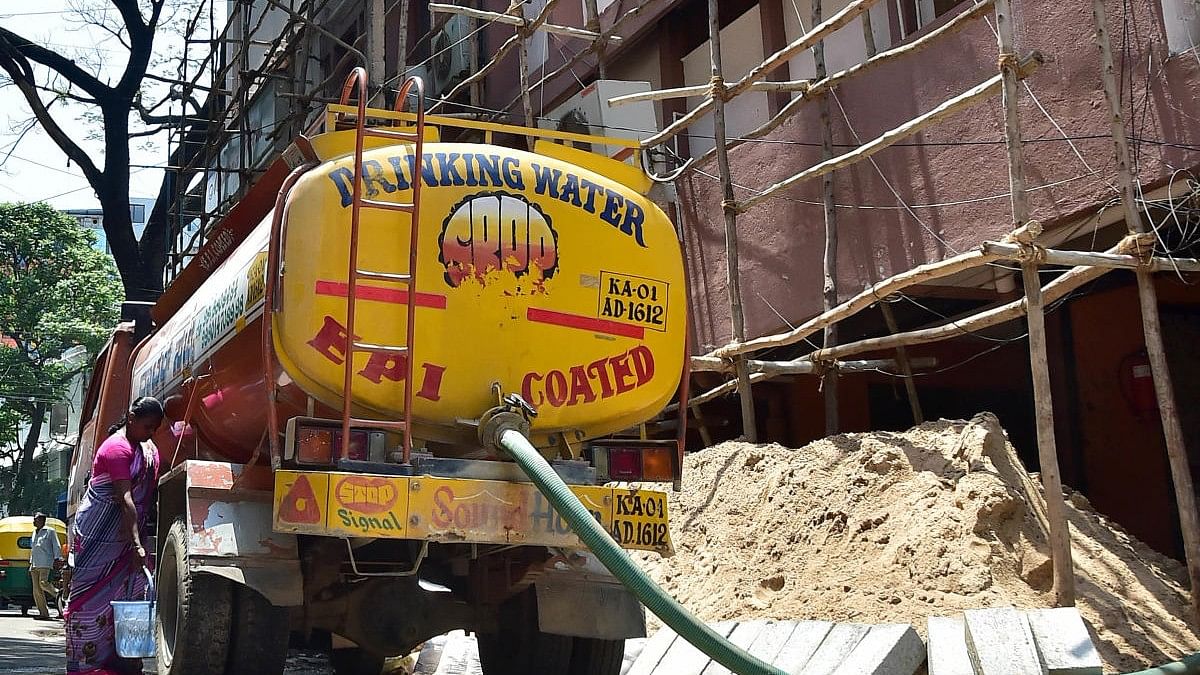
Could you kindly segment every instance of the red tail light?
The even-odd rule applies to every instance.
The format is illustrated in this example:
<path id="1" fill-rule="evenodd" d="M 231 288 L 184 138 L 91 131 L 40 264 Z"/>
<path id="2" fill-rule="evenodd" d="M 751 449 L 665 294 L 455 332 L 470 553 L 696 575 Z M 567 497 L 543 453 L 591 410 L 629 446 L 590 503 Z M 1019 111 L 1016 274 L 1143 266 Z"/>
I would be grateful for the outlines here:
<path id="1" fill-rule="evenodd" d="M 677 481 L 682 474 L 677 452 L 677 444 L 675 440 L 661 441 L 639 440 L 632 441 L 618 440 L 593 442 L 592 447 L 592 458 L 599 480 L 629 482 L 637 481 L 660 482 Z"/>
<path id="2" fill-rule="evenodd" d="M 319 465 L 332 465 L 342 458 L 343 438 L 340 426 L 334 420 L 318 420 L 310 418 L 294 418 L 288 422 L 286 448 L 285 453 L 300 464 Z M 366 461 L 370 460 L 381 461 L 386 441 L 386 432 L 375 430 L 352 429 L 346 458 L 351 460 Z"/>

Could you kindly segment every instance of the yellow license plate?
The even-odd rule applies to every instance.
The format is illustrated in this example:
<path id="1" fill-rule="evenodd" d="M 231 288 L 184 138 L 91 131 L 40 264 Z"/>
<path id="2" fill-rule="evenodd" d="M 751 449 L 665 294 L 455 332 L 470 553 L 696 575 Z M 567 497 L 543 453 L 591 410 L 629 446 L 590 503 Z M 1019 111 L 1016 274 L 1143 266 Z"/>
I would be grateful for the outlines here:
<path id="1" fill-rule="evenodd" d="M 319 535 L 394 538 L 449 542 L 514 544 L 582 548 L 584 544 L 538 490 L 530 483 L 418 476 L 406 477 L 351 473 L 276 471 L 273 515 L 275 531 Z M 667 556 L 673 552 L 669 531 L 666 495 L 660 491 L 574 485 L 571 489 L 602 526 L 623 548 L 655 551 Z"/>

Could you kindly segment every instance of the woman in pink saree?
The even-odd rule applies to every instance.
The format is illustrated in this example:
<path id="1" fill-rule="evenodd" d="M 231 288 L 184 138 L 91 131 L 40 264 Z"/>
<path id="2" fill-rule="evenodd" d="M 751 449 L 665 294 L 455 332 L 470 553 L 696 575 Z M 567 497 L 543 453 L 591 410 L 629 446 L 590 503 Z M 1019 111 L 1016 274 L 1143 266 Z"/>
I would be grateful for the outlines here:
<path id="1" fill-rule="evenodd" d="M 143 397 L 134 401 L 126 417 L 109 429 L 110 435 L 96 451 L 87 488 L 72 525 L 73 535 L 71 548 L 73 567 L 65 619 L 67 650 L 67 672 L 71 674 L 108 675 L 141 673 L 141 660 L 120 658 L 116 653 L 111 600 L 142 599 L 148 585 L 144 568 L 149 564 L 144 546 L 149 540 L 150 527 L 149 518 L 154 504 L 159 468 L 158 451 L 150 439 L 164 419 L 163 405 L 155 398 Z"/>

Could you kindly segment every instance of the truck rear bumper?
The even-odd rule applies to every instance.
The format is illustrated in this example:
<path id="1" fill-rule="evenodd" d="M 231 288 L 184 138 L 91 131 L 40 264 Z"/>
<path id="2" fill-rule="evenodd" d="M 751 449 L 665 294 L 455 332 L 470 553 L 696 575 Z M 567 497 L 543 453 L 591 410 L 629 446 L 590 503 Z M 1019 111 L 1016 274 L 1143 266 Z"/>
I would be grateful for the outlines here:
<path id="1" fill-rule="evenodd" d="M 341 537 L 393 538 L 446 543 L 472 543 L 584 548 L 583 544 L 531 483 L 478 479 L 429 476 L 403 476 L 344 472 L 279 470 L 275 472 L 272 518 L 274 532 Z M 673 554 L 669 532 L 666 493 L 653 490 L 576 485 L 570 488 L 623 548 L 655 551 L 664 556 Z"/>
<path id="2" fill-rule="evenodd" d="M 297 606 L 303 604 L 302 583 L 296 536 L 271 530 L 272 487 L 271 470 L 267 467 L 188 459 L 160 479 L 158 531 L 166 533 L 175 517 L 184 516 L 188 534 L 188 561 L 192 571 L 214 574 L 251 587 L 277 606 Z"/>

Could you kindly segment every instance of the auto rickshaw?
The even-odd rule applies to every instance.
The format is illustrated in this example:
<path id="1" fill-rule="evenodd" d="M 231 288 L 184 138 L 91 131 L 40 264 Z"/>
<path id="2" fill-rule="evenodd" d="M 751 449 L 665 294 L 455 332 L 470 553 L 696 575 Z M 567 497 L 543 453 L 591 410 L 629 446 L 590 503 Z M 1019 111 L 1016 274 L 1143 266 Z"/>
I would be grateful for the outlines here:
<path id="1" fill-rule="evenodd" d="M 8 603 L 19 606 L 23 615 L 28 613 L 29 609 L 35 605 L 32 588 L 32 582 L 29 572 L 30 551 L 34 528 L 32 516 L 14 516 L 0 519 L 0 598 Z M 57 533 L 60 546 L 66 542 L 66 525 L 60 519 L 47 517 L 46 526 L 51 528 Z M 61 615 L 63 598 L 61 591 L 57 598 L 47 597 L 48 605 L 56 606 Z M 57 586 L 62 572 L 56 568 L 51 574 L 50 583 Z"/>

